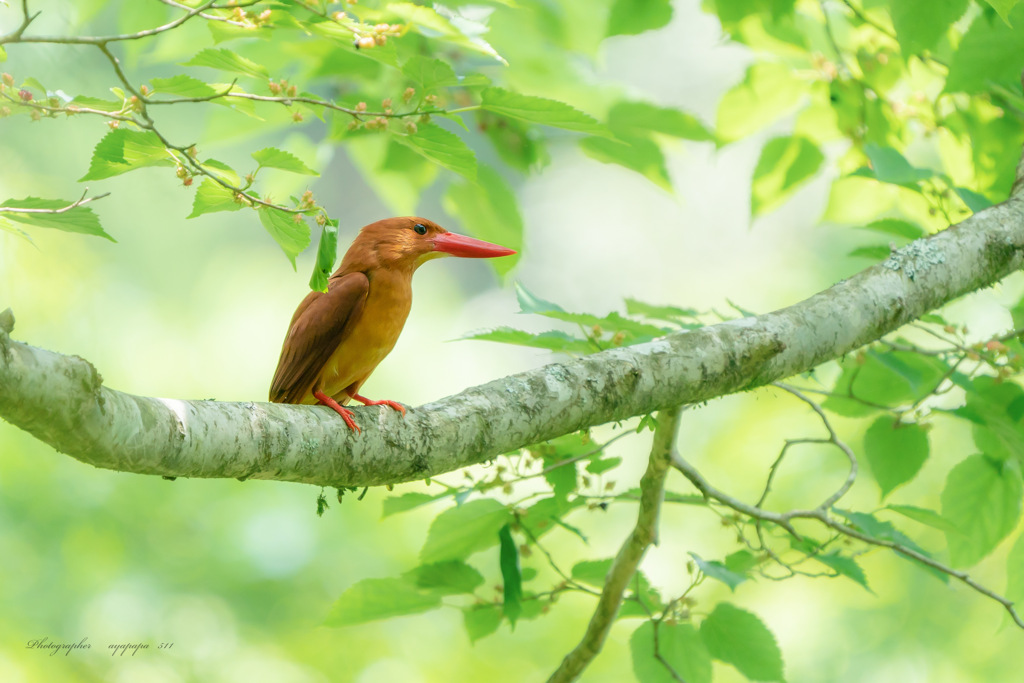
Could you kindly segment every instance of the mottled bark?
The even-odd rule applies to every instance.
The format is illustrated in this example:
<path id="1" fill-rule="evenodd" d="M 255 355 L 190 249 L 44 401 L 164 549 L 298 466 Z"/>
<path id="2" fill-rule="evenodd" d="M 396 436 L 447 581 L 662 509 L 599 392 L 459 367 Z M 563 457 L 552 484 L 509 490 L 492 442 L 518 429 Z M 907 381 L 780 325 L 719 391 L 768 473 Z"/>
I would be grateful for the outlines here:
<path id="1" fill-rule="evenodd" d="M 9 330 L 0 332 L 0 417 L 83 462 L 120 471 L 183 477 L 228 477 L 273 479 L 329 486 L 359 486 L 401 482 L 448 472 L 536 442 L 591 426 L 749 389 L 808 370 L 870 342 L 964 294 L 995 283 L 1024 264 L 1024 201 L 1015 197 L 942 232 L 899 249 L 888 260 L 788 308 L 549 365 L 500 379 L 411 410 L 404 420 L 395 411 L 377 407 L 355 408 L 362 434 L 351 433 L 328 407 L 159 399 L 130 395 L 106 388 L 94 366 L 80 358 L 63 356 L 11 340 Z"/>

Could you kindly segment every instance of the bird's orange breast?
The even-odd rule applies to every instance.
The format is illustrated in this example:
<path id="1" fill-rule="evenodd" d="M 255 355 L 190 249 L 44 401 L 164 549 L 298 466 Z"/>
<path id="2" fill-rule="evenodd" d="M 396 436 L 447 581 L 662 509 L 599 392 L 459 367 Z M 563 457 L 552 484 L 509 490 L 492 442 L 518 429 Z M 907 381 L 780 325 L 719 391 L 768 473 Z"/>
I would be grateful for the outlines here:
<path id="1" fill-rule="evenodd" d="M 349 394 L 357 392 L 359 387 L 395 346 L 410 311 L 412 299 L 411 278 L 399 272 L 386 270 L 375 272 L 371 278 L 365 307 L 358 320 L 354 321 L 351 331 L 333 353 L 325 365 L 320 377 L 321 390 L 344 405 L 349 399 L 344 390 L 349 389 Z M 305 402 L 316 403 L 315 399 L 310 395 Z"/>

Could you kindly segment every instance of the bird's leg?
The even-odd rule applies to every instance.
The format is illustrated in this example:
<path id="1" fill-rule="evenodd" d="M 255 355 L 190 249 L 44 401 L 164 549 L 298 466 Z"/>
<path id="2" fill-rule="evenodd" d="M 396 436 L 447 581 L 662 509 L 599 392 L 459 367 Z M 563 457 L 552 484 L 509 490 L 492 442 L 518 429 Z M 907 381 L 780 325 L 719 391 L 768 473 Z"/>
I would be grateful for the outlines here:
<path id="1" fill-rule="evenodd" d="M 313 392 L 313 396 L 322 404 L 331 408 L 339 414 L 349 428 L 359 433 L 361 430 L 355 423 L 353 419 L 354 412 L 344 407 L 332 398 L 318 390 Z"/>
<path id="2" fill-rule="evenodd" d="M 397 402 L 389 400 L 372 400 L 364 397 L 358 394 L 351 394 L 351 398 L 360 402 L 366 405 L 386 405 L 395 410 L 399 411 L 403 416 L 406 414 L 406 410 L 404 406 Z"/>

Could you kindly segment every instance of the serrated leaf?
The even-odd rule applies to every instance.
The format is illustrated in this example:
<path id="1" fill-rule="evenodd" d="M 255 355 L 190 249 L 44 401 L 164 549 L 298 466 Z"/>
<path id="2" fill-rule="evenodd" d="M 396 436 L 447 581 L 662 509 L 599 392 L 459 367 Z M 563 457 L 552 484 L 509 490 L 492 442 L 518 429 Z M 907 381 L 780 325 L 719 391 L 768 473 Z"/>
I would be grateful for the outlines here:
<path id="1" fill-rule="evenodd" d="M 434 592 L 423 590 L 402 579 L 395 578 L 367 579 L 358 582 L 345 591 L 332 607 L 325 621 L 325 626 L 343 626 L 361 624 L 376 620 L 424 612 L 441 606 L 441 595 Z"/>
<path id="2" fill-rule="evenodd" d="M 402 65 L 402 73 L 419 86 L 420 91 L 428 92 L 435 89 L 459 85 L 460 81 L 453 68 L 445 61 L 420 55 L 414 55 Z"/>
<path id="3" fill-rule="evenodd" d="M 420 124 L 415 134 L 394 134 L 394 140 L 427 159 L 470 180 L 476 180 L 477 172 L 477 161 L 474 153 L 459 136 L 433 124 Z"/>
<path id="4" fill-rule="evenodd" d="M 434 563 L 452 559 L 463 559 L 478 551 L 494 546 L 499 542 L 498 531 L 508 522 L 509 512 L 507 508 L 493 499 L 479 499 L 451 508 L 440 514 L 433 522 L 420 555 L 421 561 L 426 564 Z"/>
<path id="5" fill-rule="evenodd" d="M 418 588 L 430 591 L 439 595 L 447 595 L 470 594 L 484 583 L 484 577 L 474 568 L 459 560 L 450 560 L 438 563 L 422 565 L 404 574 L 402 578 Z"/>
<path id="6" fill-rule="evenodd" d="M 973 213 L 979 212 L 996 204 L 983 195 L 963 187 L 955 187 L 954 190 L 958 196 Z"/>
<path id="7" fill-rule="evenodd" d="M 701 624 L 700 634 L 710 655 L 714 658 L 734 666 L 747 678 L 754 681 L 783 681 L 783 663 L 781 654 L 773 634 L 756 615 L 725 602 L 718 604 Z"/>
<path id="8" fill-rule="evenodd" d="M 1024 459 L 1024 420 L 1019 412 L 1011 413 L 1010 407 L 1024 403 L 1024 389 L 1014 382 L 997 382 L 994 378 L 982 376 L 960 386 L 965 392 L 966 404 L 953 413 L 972 420 L 972 434 L 974 442 L 980 451 L 993 458 L 1006 459 Z"/>
<path id="9" fill-rule="evenodd" d="M 1010 15 L 1017 4 L 1020 0 L 985 0 L 1000 16 L 1009 27 L 1010 25 Z"/>
<path id="10" fill-rule="evenodd" d="M 265 67 L 228 49 L 206 48 L 197 53 L 192 59 L 182 65 L 187 66 L 202 66 L 235 73 L 239 73 L 264 79 L 268 78 L 269 72 Z"/>
<path id="11" fill-rule="evenodd" d="M 470 35 L 463 31 L 445 16 L 438 12 L 437 8 L 418 5 L 411 2 L 393 2 L 387 5 L 387 13 L 401 18 L 412 25 L 427 37 L 434 37 L 435 32 L 445 37 L 445 42 L 460 46 L 489 56 L 506 65 L 506 60 L 488 43 L 477 35 Z M 460 26 L 470 23 L 463 17 L 460 22 Z M 376 49 L 367 52 L 375 52 Z"/>
<path id="12" fill-rule="evenodd" d="M 317 251 L 317 255 L 310 283 L 310 290 L 326 292 L 329 278 L 334 268 L 334 263 L 337 257 L 338 227 L 337 221 L 326 221 L 323 225 Z"/>
<path id="13" fill-rule="evenodd" d="M 807 84 L 795 76 L 790 68 L 784 64 L 765 62 L 757 62 L 749 68 L 743 82 L 726 92 L 718 105 L 715 132 L 723 142 L 738 140 L 762 129 L 796 108 L 800 105 L 808 89 Z"/>
<path id="14" fill-rule="evenodd" d="M 442 204 L 446 212 L 458 218 L 468 233 L 479 238 L 521 252 L 523 241 L 523 224 L 515 194 L 501 176 L 490 166 L 482 165 L 477 168 L 477 183 L 451 183 L 443 198 Z M 493 266 L 499 275 L 504 276 L 518 263 L 520 256 L 519 252 L 510 258 L 488 259 L 488 263 Z"/>
<path id="15" fill-rule="evenodd" d="M 470 334 L 459 338 L 463 340 L 476 340 L 489 341 L 543 349 L 562 353 L 583 354 L 593 353 L 597 350 L 592 343 L 560 331 L 550 331 L 542 333 L 532 333 L 505 326 L 490 330 Z"/>
<path id="16" fill-rule="evenodd" d="M 944 88 L 944 92 L 961 92 L 969 94 L 988 92 L 996 84 L 1020 93 L 1020 75 L 1024 67 L 1024 52 L 1020 49 L 1024 41 L 1024 6 L 1018 4 L 1002 19 L 990 18 L 982 14 L 973 21 L 953 54 Z"/>
<path id="17" fill-rule="evenodd" d="M 890 416 L 881 416 L 866 431 L 864 438 L 864 453 L 875 479 L 881 490 L 882 500 L 896 488 L 913 479 L 927 460 L 929 453 L 929 445 L 926 431 L 919 425 L 901 423 Z"/>
<path id="18" fill-rule="evenodd" d="M 666 26 L 671 20 L 673 11 L 670 0 L 615 0 L 611 7 L 608 21 L 607 36 L 626 35 L 634 35 Z"/>
<path id="19" fill-rule="evenodd" d="M 0 212 L 0 218 L 31 226 L 61 230 L 67 232 L 99 236 L 114 242 L 117 241 L 104 231 L 97 216 L 89 206 L 79 206 L 60 213 L 34 213 Z M 22 199 L 9 199 L 0 204 L 0 208 L 31 209 L 46 209 L 50 210 L 63 209 L 76 203 L 72 201 L 59 199 L 46 199 L 34 197 L 27 197 Z"/>
<path id="20" fill-rule="evenodd" d="M 663 153 L 657 144 L 649 139 L 637 137 L 626 139 L 611 139 L 597 136 L 585 138 L 578 144 L 587 156 L 603 163 L 612 163 L 637 172 L 666 191 L 671 192 L 672 188 Z"/>
<path id="21" fill-rule="evenodd" d="M 876 179 L 880 182 L 898 185 L 912 189 L 917 189 L 920 181 L 934 177 L 935 173 L 928 169 L 922 169 L 912 166 L 902 154 L 895 149 L 871 143 L 867 143 L 864 150 L 870 161 L 870 168 L 861 169 L 853 174 Z"/>
<path id="22" fill-rule="evenodd" d="M 398 513 L 413 509 L 437 500 L 439 496 L 418 492 L 411 492 L 398 496 L 392 496 L 385 498 L 382 502 L 382 518 Z"/>
<path id="23" fill-rule="evenodd" d="M 209 172 L 228 183 L 234 186 L 239 186 L 241 181 L 237 172 L 231 167 L 224 163 L 214 159 L 208 159 L 201 164 L 204 170 Z"/>
<path id="24" fill-rule="evenodd" d="M 990 553 L 1015 527 L 1021 512 L 1021 498 L 1024 493 L 1018 462 L 1014 460 L 998 461 L 981 454 L 976 454 L 965 459 L 950 471 L 942 496 L 942 516 L 954 523 L 962 533 L 946 533 L 951 563 L 955 568 L 971 566 Z"/>
<path id="25" fill-rule="evenodd" d="M 530 292 L 520 282 L 516 282 L 515 287 L 521 313 L 535 314 L 566 322 L 578 324 L 590 328 L 597 326 L 606 332 L 621 332 L 626 336 L 621 343 L 628 344 L 647 340 L 665 335 L 669 330 L 648 323 L 632 320 L 614 312 L 602 317 L 591 314 L 567 312 L 563 308 L 552 302 L 544 300 Z"/>
<path id="26" fill-rule="evenodd" d="M 637 680 L 643 683 L 676 683 L 680 680 L 690 683 L 712 683 L 712 661 L 707 649 L 697 630 L 690 624 L 671 624 L 663 622 L 656 626 L 653 621 L 646 621 L 630 636 L 630 646 L 633 670 Z M 657 628 L 657 652 L 655 648 L 655 628 Z M 656 654 L 665 662 L 659 661 Z M 671 669 L 666 668 L 666 663 Z"/>
<path id="27" fill-rule="evenodd" d="M 288 152 L 272 147 L 268 147 L 252 153 L 252 157 L 256 160 L 259 165 L 263 167 L 274 168 L 301 174 L 319 176 L 319 173 L 310 168 L 296 156 Z"/>
<path id="28" fill-rule="evenodd" d="M 514 629 L 515 622 L 522 612 L 522 580 L 518 548 L 512 536 L 510 527 L 506 524 L 499 530 L 500 550 L 500 556 L 499 560 L 503 583 L 503 613 Z"/>
<path id="29" fill-rule="evenodd" d="M 108 178 L 139 168 L 153 166 L 173 166 L 175 163 L 157 135 L 149 131 L 133 131 L 119 128 L 106 134 L 94 148 L 89 170 L 78 182 Z"/>
<path id="30" fill-rule="evenodd" d="M 960 533 L 956 525 L 945 518 L 935 511 L 915 506 L 890 504 L 886 508 L 902 515 L 917 522 L 941 531 Z"/>
<path id="31" fill-rule="evenodd" d="M 695 141 L 713 141 L 713 136 L 701 122 L 693 116 L 677 109 L 662 107 L 645 102 L 635 101 L 619 101 L 608 112 L 608 128 L 617 135 L 629 137 L 639 137 L 654 133 Z"/>
<path id="32" fill-rule="evenodd" d="M 221 185 L 210 178 L 205 178 L 195 193 L 192 211 L 186 218 L 194 218 L 203 214 L 221 211 L 236 211 L 241 209 L 245 206 L 235 199 L 235 192 Z"/>
<path id="33" fill-rule="evenodd" d="M 693 552 L 689 552 L 689 554 L 702 572 L 706 576 L 721 582 L 727 585 L 733 592 L 737 586 L 748 578 L 745 574 L 734 571 L 721 562 L 704 560 L 697 554 Z"/>
<path id="34" fill-rule="evenodd" d="M 169 78 L 151 78 L 150 82 L 156 94 L 168 94 L 188 98 L 201 98 L 215 96 L 219 92 L 208 84 L 188 75 L 180 74 Z"/>
<path id="35" fill-rule="evenodd" d="M 574 131 L 599 135 L 605 135 L 607 130 L 592 117 L 565 103 L 551 99 L 512 92 L 501 88 L 493 87 L 481 91 L 481 108 L 491 112 L 534 123 L 556 127 Z"/>
<path id="36" fill-rule="evenodd" d="M 825 554 L 818 554 L 814 555 L 814 559 L 837 572 L 838 574 L 851 579 L 863 587 L 870 592 L 872 592 L 867 582 L 866 576 L 863 570 L 857 562 L 852 557 L 844 556 L 837 552 L 832 552 Z"/>
<path id="37" fill-rule="evenodd" d="M 918 226 L 905 220 L 887 218 L 874 221 L 864 226 L 863 229 L 870 230 L 876 232 L 905 238 L 911 240 L 917 239 L 924 236 L 925 232 Z"/>
<path id="38" fill-rule="evenodd" d="M 605 583 L 613 561 L 611 558 L 602 560 L 593 560 L 581 561 L 574 565 L 571 571 L 571 576 L 574 580 L 597 587 L 603 587 Z"/>
<path id="39" fill-rule="evenodd" d="M 818 170 L 824 160 L 824 156 L 815 144 L 806 138 L 795 136 L 773 138 L 764 147 L 754 172 L 751 194 L 751 212 L 753 216 L 760 216 L 782 204 L 798 187 L 812 177 Z"/>
<path id="40" fill-rule="evenodd" d="M 301 215 L 290 213 L 272 207 L 261 207 L 257 212 L 263 225 L 283 250 L 295 269 L 295 257 L 310 244 L 311 238 L 310 228 Z"/>
<path id="41" fill-rule="evenodd" d="M 502 609 L 500 605 L 474 605 L 463 609 L 464 625 L 471 643 L 475 643 L 478 640 L 497 631 L 502 619 Z"/>
<path id="42" fill-rule="evenodd" d="M 916 54 L 932 49 L 943 35 L 966 11 L 969 0 L 900 0 L 891 4 L 890 13 L 897 39 L 905 56 Z"/>
<path id="43" fill-rule="evenodd" d="M 653 319 L 671 322 L 684 327 L 690 327 L 693 323 L 684 323 L 682 320 L 695 319 L 698 314 L 695 309 L 686 309 L 673 306 L 661 306 L 649 304 L 635 299 L 627 298 L 625 300 L 628 315 L 641 316 Z"/>

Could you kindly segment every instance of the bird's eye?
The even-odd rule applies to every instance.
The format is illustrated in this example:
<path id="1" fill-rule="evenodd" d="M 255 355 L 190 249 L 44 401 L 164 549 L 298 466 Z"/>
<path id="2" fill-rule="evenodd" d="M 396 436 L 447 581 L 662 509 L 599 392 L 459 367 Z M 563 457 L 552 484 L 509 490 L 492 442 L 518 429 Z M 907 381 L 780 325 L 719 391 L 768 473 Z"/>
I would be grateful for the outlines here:
<path id="1" fill-rule="evenodd" d="M 418 223 L 414 225 L 414 230 L 417 234 L 421 235 L 425 235 L 427 231 L 427 227 L 423 224 Z"/>

